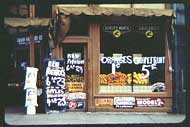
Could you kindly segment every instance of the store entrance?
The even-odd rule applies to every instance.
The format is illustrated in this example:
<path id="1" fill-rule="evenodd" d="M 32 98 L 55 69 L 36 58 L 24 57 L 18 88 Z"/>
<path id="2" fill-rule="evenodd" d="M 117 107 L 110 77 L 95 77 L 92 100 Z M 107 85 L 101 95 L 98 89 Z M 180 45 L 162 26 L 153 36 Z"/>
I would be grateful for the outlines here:
<path id="1" fill-rule="evenodd" d="M 68 94 L 67 107 L 67 111 L 86 111 L 87 109 L 87 79 L 86 77 L 87 73 L 86 69 L 87 67 L 86 60 L 87 56 L 86 49 L 87 49 L 85 44 L 77 43 L 71 43 L 73 44 L 68 43 L 64 43 L 62 49 L 63 57 L 65 60 L 66 79 L 66 83 Z"/>

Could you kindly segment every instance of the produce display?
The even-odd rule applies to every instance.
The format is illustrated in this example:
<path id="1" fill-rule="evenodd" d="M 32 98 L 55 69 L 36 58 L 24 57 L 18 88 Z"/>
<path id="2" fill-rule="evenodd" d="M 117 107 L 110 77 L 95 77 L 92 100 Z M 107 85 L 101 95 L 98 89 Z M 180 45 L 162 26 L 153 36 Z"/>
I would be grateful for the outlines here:
<path id="1" fill-rule="evenodd" d="M 111 73 L 106 75 L 107 74 L 100 74 L 99 79 L 100 77 L 100 84 L 103 85 L 119 85 L 117 86 L 129 85 L 133 83 L 135 85 L 147 85 L 149 82 L 148 78 L 143 78 L 144 74 L 145 73 L 139 73 L 133 72 L 133 75 L 132 73 L 126 74 L 125 74 L 121 72 L 117 72 L 114 74 Z"/>
<path id="2" fill-rule="evenodd" d="M 133 72 L 133 83 L 137 85 L 145 85 L 149 83 L 149 82 L 148 78 L 142 78 L 146 75 L 143 73 L 139 73 Z"/>

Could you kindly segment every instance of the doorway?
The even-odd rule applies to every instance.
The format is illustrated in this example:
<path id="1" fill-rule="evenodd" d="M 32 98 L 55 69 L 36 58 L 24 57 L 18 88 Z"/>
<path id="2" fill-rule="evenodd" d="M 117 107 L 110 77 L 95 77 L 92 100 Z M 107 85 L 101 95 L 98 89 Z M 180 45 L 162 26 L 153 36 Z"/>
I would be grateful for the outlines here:
<path id="1" fill-rule="evenodd" d="M 86 63 L 87 57 L 87 48 L 86 44 L 76 43 L 64 43 L 62 49 L 62 55 L 65 60 L 65 64 L 66 78 L 65 82 L 66 82 L 67 89 L 68 93 L 67 106 L 67 111 L 87 111 L 87 61 Z"/>

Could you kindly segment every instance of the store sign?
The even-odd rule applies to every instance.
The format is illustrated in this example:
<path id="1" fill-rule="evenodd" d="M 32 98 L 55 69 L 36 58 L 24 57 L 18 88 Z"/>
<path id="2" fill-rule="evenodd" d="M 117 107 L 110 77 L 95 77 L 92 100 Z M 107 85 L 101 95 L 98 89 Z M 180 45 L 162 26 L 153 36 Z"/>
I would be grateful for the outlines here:
<path id="1" fill-rule="evenodd" d="M 48 113 L 52 113 L 56 111 L 57 112 L 65 112 L 66 108 L 66 96 L 67 98 L 66 92 L 65 77 L 64 60 L 65 59 L 46 59 L 45 62 L 45 94 L 46 112 Z"/>
<path id="2" fill-rule="evenodd" d="M 70 100 L 72 101 L 67 101 L 67 110 L 84 110 L 85 108 L 85 101 L 83 100 Z"/>
<path id="3" fill-rule="evenodd" d="M 96 98 L 95 101 L 95 105 L 98 106 L 113 106 L 113 99 L 111 98 Z"/>
<path id="4" fill-rule="evenodd" d="M 160 98 L 136 98 L 136 106 L 139 107 L 163 107 L 165 104 L 164 100 Z"/>
<path id="5" fill-rule="evenodd" d="M 114 107 L 117 108 L 134 108 L 135 104 L 135 97 L 114 97 Z"/>
<path id="6" fill-rule="evenodd" d="M 16 41 L 17 45 L 29 45 L 30 43 L 30 39 L 29 35 L 25 33 L 25 34 L 18 35 L 18 38 L 17 36 Z M 35 36 L 34 34 L 34 39 L 35 43 L 41 43 L 41 42 L 43 39 L 43 35 L 41 34 L 36 34 Z"/>
<path id="7" fill-rule="evenodd" d="M 74 92 L 76 93 L 67 93 L 67 99 L 69 100 L 82 99 L 86 99 L 86 93 L 78 92 Z"/>
<path id="8" fill-rule="evenodd" d="M 84 84 L 79 82 L 69 82 L 71 83 L 67 83 L 68 91 L 71 92 L 83 92 L 84 86 Z"/>

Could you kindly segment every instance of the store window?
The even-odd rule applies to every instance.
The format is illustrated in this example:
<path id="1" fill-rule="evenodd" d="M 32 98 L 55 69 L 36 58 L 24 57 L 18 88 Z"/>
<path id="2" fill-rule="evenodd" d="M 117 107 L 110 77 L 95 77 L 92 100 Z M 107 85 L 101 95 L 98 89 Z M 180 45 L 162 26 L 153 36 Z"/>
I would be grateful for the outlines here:
<path id="1" fill-rule="evenodd" d="M 165 82 L 165 61 L 166 63 L 164 37 L 163 26 L 158 22 L 154 23 L 146 22 L 141 23 L 139 22 L 135 24 L 130 23 L 126 24 L 124 23 L 120 23 L 102 24 L 101 28 L 100 57 L 100 83 L 99 92 L 102 93 L 144 93 L 165 92 L 167 88 L 166 89 Z"/>

